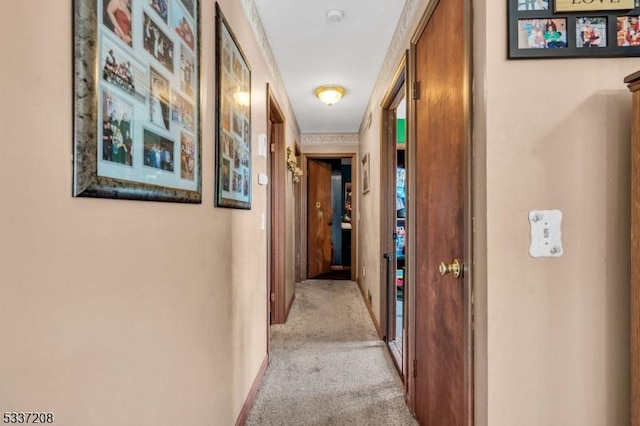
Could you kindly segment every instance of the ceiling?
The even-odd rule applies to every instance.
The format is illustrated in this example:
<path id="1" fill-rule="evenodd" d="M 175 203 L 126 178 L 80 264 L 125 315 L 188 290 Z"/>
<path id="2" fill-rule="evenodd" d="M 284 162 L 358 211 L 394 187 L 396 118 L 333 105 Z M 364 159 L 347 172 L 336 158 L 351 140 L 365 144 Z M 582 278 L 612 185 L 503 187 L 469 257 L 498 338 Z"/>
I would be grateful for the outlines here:
<path id="1" fill-rule="evenodd" d="M 357 133 L 364 115 L 391 40 L 406 0 L 254 0 L 257 9 L 280 72 L 293 110 L 302 133 Z M 322 103 L 314 94 L 316 86 L 327 85 L 342 85 L 346 90 L 345 98 L 330 107 Z M 342 22 L 332 24 L 327 21 L 327 11 L 337 9 L 343 12 Z"/>

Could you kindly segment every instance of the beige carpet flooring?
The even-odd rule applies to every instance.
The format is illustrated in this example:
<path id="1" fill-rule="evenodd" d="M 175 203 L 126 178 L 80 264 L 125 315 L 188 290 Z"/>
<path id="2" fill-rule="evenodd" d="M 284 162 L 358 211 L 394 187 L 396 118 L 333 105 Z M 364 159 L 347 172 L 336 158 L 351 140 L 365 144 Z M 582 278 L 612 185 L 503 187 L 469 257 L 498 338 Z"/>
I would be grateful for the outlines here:
<path id="1" fill-rule="evenodd" d="M 286 324 L 272 327 L 270 363 L 247 421 L 247 426 L 270 426 L 355 425 L 370 426 L 417 425 L 404 400 L 404 389 L 384 343 L 379 340 L 356 283 L 350 281 L 310 280 L 296 285 L 296 297 Z"/>

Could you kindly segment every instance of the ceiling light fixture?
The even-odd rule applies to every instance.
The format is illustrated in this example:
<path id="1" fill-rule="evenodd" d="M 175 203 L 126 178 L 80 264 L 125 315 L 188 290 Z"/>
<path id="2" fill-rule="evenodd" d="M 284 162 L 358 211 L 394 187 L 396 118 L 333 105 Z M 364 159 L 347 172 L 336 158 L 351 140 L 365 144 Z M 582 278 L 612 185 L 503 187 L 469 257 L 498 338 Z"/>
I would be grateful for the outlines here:
<path id="1" fill-rule="evenodd" d="M 330 24 L 337 24 L 341 22 L 344 16 L 344 12 L 342 10 L 336 9 L 332 9 L 327 12 L 327 22 Z"/>
<path id="2" fill-rule="evenodd" d="M 330 106 L 336 103 L 343 97 L 345 93 L 345 89 L 343 87 L 335 85 L 329 85 L 327 86 L 322 86 L 318 87 L 315 91 L 316 96 L 324 103 Z"/>

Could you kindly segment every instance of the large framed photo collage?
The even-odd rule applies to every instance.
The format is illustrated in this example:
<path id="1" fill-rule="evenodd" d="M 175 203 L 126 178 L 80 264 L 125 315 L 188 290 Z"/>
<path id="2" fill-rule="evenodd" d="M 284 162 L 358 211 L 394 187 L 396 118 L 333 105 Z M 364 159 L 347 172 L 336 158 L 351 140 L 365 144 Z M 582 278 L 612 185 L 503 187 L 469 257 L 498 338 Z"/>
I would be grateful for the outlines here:
<path id="1" fill-rule="evenodd" d="M 251 69 L 241 48 L 218 3 L 216 3 L 216 92 L 217 96 L 216 159 L 216 183 L 215 206 L 250 210 L 252 197 L 251 172 Z"/>
<path id="2" fill-rule="evenodd" d="M 73 195 L 78 196 L 197 203 L 201 202 L 200 33 L 200 0 L 74 0 L 74 170 Z"/>

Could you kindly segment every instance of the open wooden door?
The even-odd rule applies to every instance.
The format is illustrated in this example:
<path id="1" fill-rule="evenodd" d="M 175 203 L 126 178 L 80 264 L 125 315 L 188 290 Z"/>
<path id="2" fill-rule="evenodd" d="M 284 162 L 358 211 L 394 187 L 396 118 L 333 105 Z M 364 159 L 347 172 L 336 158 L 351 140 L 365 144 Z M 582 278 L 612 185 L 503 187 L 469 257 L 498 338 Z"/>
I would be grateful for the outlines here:
<path id="1" fill-rule="evenodd" d="M 332 215 L 331 202 L 331 164 L 318 160 L 309 159 L 307 172 L 308 192 L 307 198 L 308 226 L 308 278 L 313 278 L 323 274 L 331 272 L 332 249 L 331 234 Z"/>
<path id="2" fill-rule="evenodd" d="M 414 404 L 419 424 L 445 426 L 471 425 L 473 421 L 473 408 L 471 306 L 470 277 L 463 264 L 470 263 L 470 250 L 468 164 L 470 137 L 469 113 L 470 97 L 467 40 L 469 28 L 468 0 L 439 0 L 432 6 L 423 30 L 416 38 L 412 47 L 415 78 L 415 163 L 420 166 L 415 167 L 415 325 Z"/>

